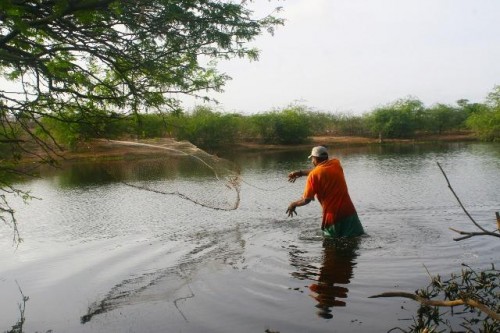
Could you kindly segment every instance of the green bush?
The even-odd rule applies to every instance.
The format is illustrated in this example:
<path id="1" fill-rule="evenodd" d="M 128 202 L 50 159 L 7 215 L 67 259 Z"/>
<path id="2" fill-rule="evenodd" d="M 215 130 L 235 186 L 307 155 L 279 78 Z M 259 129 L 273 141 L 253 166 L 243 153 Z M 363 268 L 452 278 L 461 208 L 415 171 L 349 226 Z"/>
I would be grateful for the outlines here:
<path id="1" fill-rule="evenodd" d="M 359 116 L 347 114 L 340 114 L 337 119 L 336 128 L 337 126 L 337 134 L 345 136 L 370 136 L 371 132 L 370 131 L 368 119 L 366 116 Z"/>
<path id="2" fill-rule="evenodd" d="M 467 125 L 481 140 L 488 141 L 500 141 L 500 108 L 492 110 L 487 110 L 471 115 L 467 120 Z"/>
<path id="3" fill-rule="evenodd" d="M 437 104 L 429 108 L 425 112 L 425 118 L 422 130 L 432 133 L 441 134 L 446 131 L 463 129 L 465 126 L 465 121 L 467 118 L 467 113 L 464 108 L 459 108 L 453 107 L 449 105 L 443 104 Z"/>
<path id="4" fill-rule="evenodd" d="M 389 138 L 406 138 L 413 137 L 416 131 L 422 127 L 424 115 L 424 107 L 422 102 L 416 99 L 402 99 L 386 106 L 375 109 L 369 117 L 370 127 L 373 133 L 374 134 Z"/>
<path id="5" fill-rule="evenodd" d="M 480 139 L 486 141 L 500 141 L 500 86 L 497 85 L 488 95 L 486 99 L 486 104 L 478 111 L 470 115 L 466 122 L 468 127 L 471 128 Z"/>
<path id="6" fill-rule="evenodd" d="M 54 117 L 47 116 L 39 120 L 42 126 L 38 128 L 38 133 L 53 136 L 58 142 L 73 148 L 78 141 L 99 137 L 113 138 L 134 136 L 138 138 L 171 137 L 181 140 L 188 140 L 201 147 L 208 148 L 251 140 L 269 144 L 295 144 L 306 143 L 311 135 L 364 136 L 381 136 L 385 138 L 413 138 L 416 133 L 430 133 L 441 134 L 447 131 L 469 129 L 475 132 L 481 139 L 490 141 L 499 140 L 500 85 L 488 95 L 486 103 L 470 103 L 465 99 L 458 100 L 456 107 L 445 104 L 436 104 L 429 108 L 425 108 L 422 102 L 415 98 L 401 99 L 360 116 L 346 113 L 331 113 L 314 111 L 304 106 L 293 105 L 284 108 L 257 114 L 247 115 L 223 113 L 206 106 L 198 106 L 191 112 L 184 112 L 180 109 L 167 113 L 141 113 L 128 116 L 114 113 L 106 113 L 91 105 L 84 112 L 80 111 L 67 110 Z"/>
<path id="7" fill-rule="evenodd" d="M 167 122 L 165 116 L 161 114 L 156 113 L 154 114 L 139 114 L 135 115 L 135 131 L 138 137 L 143 138 L 147 138 L 164 137 L 168 132 Z"/>
<path id="8" fill-rule="evenodd" d="M 177 138 L 183 140 L 187 140 L 198 146 L 206 148 L 211 148 L 219 146 L 223 144 L 230 144 L 235 142 L 239 131 L 241 116 L 237 114 L 223 114 L 219 112 L 215 112 L 211 108 L 203 106 L 197 106 L 191 114 L 183 116 L 182 122 L 182 126 L 177 128 Z"/>
<path id="9" fill-rule="evenodd" d="M 250 117 L 251 122 L 255 130 L 255 132 L 262 142 L 273 144 L 297 144 L 306 142 L 311 134 L 312 136 L 310 114 L 302 107 L 293 106 L 279 111 L 273 111 L 261 114 L 254 115 Z"/>
<path id="10" fill-rule="evenodd" d="M 40 126 L 37 127 L 35 131 L 39 137 L 46 139 L 50 136 L 55 139 L 58 143 L 66 146 L 71 149 L 75 147 L 78 142 L 82 137 L 80 129 L 81 125 L 73 120 L 64 121 L 58 118 L 43 117 L 40 122 Z M 68 114 L 69 118 L 73 118 L 72 115 Z"/>
<path id="11" fill-rule="evenodd" d="M 45 117 L 41 119 L 35 130 L 37 134 L 44 138 L 51 136 L 60 144 L 64 145 L 71 149 L 74 148 L 79 141 L 84 141 L 89 139 L 102 137 L 107 138 L 114 138 L 132 131 L 132 123 L 128 117 L 115 113 L 107 113 L 103 111 L 94 109 L 86 112 L 78 112 L 70 109 L 64 111 L 53 117 Z"/>

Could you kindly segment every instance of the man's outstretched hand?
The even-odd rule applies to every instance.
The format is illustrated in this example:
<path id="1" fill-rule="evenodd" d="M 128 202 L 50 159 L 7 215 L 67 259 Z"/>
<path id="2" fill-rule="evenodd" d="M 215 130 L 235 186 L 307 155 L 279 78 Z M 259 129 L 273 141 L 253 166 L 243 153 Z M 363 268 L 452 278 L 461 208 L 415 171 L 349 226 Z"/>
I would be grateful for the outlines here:
<path id="1" fill-rule="evenodd" d="M 288 177 L 288 181 L 293 183 L 298 178 L 302 176 L 302 171 L 294 171 L 290 173 L 289 173 Z"/>
<path id="2" fill-rule="evenodd" d="M 293 217 L 294 214 L 297 215 L 296 208 L 296 204 L 295 206 L 292 202 L 292 205 L 291 203 L 287 209 L 286 214 L 288 214 L 289 217 Z"/>

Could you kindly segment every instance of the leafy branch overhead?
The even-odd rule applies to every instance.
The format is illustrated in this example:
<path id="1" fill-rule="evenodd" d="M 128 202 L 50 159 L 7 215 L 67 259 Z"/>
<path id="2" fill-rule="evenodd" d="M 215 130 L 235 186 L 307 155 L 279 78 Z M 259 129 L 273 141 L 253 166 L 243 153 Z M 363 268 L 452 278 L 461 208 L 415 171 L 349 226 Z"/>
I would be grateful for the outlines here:
<path id="1" fill-rule="evenodd" d="M 0 5 L 0 192 L 9 192 L 15 173 L 30 174 L 24 170 L 19 172 L 17 163 L 22 156 L 53 164 L 60 153 L 59 139 L 51 124 L 63 124 L 68 134 L 76 136 L 74 128 L 83 128 L 94 137 L 103 137 L 107 131 L 106 125 L 126 116 L 151 111 L 179 110 L 179 96 L 186 95 L 207 99 L 207 91 L 221 91 L 229 77 L 215 68 L 217 60 L 244 57 L 254 60 L 258 58 L 258 51 L 248 45 L 254 38 L 265 32 L 273 33 L 275 27 L 283 24 L 283 20 L 272 15 L 256 19 L 247 1 L 238 2 L 215 0 L 1 0 Z M 14 212 L 5 200 L 0 203 L 0 219 L 15 225 Z"/>
<path id="2" fill-rule="evenodd" d="M 229 77 L 215 69 L 217 60 L 237 57 L 258 58 L 258 51 L 249 46 L 249 42 L 265 31 L 272 33 L 275 26 L 283 24 L 283 20 L 271 15 L 256 19 L 247 2 L 233 3 L 229 1 L 211 0 L 6 0 L 0 2 L 0 160 L 19 160 L 21 155 L 31 155 L 53 164 L 58 145 L 57 137 L 47 124 L 51 120 L 66 124 L 70 133 L 72 125 L 89 128 L 94 137 L 104 136 L 106 129 L 102 126 L 126 115 L 149 111 L 178 110 L 180 95 L 188 95 L 208 99 L 206 92 L 210 90 L 220 91 Z M 29 141 L 34 142 L 37 148 L 25 145 Z"/>
<path id="3" fill-rule="evenodd" d="M 176 105 L 175 94 L 197 95 L 201 91 L 210 89 L 221 90 L 228 76 L 218 73 L 212 65 L 203 66 L 210 59 L 230 58 L 236 56 L 257 59 L 257 50 L 248 47 L 247 43 L 266 29 L 270 31 L 283 21 L 272 16 L 256 19 L 251 18 L 252 12 L 242 4 L 217 1 L 181 1 L 159 0 L 154 1 L 68 0 L 17 1 L 11 0 L 1 2 L 0 65 L 6 79 L 21 83 L 15 95 L 1 90 L 1 97 L 21 111 L 25 109 L 57 112 L 71 106 L 79 108 L 91 106 L 125 108 L 131 106 L 135 112 L 139 106 L 150 107 L 171 106 Z"/>

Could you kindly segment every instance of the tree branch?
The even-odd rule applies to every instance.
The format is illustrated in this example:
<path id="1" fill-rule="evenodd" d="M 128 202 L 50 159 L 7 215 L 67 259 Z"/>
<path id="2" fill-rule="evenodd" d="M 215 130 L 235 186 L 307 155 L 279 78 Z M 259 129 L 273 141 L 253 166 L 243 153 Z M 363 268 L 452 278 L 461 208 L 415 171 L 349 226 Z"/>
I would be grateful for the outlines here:
<path id="1" fill-rule="evenodd" d="M 453 240 L 457 241 L 472 237 L 472 236 L 485 235 L 499 237 L 500 239 L 500 234 L 493 232 L 489 231 L 485 229 L 477 223 L 466 209 L 452 187 L 450 182 L 446 174 L 438 161 L 437 164 L 445 178 L 447 182 L 449 188 L 455 197 L 462 209 L 476 227 L 480 229 L 483 233 L 460 231 L 455 229 L 449 228 L 452 230 L 459 233 L 468 236 L 456 238 Z M 497 217 L 497 226 L 500 230 L 500 218 L 497 211 L 496 215 Z"/>
<path id="2" fill-rule="evenodd" d="M 500 320 L 500 314 L 494 311 L 483 304 L 479 302 L 472 299 L 458 299 L 447 301 L 427 299 L 412 293 L 404 292 L 385 292 L 380 294 L 371 296 L 369 298 L 396 297 L 408 298 L 418 302 L 424 305 L 431 306 L 446 307 L 450 307 L 462 305 L 467 305 L 478 309 L 493 319 Z"/>

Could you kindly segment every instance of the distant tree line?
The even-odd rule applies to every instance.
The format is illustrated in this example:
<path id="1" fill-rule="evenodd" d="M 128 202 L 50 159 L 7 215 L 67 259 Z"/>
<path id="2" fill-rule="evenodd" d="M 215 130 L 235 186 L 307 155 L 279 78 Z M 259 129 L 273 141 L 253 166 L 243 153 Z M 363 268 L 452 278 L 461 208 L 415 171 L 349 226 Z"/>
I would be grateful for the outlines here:
<path id="1" fill-rule="evenodd" d="M 425 135 L 440 135 L 454 132 L 471 131 L 480 139 L 486 141 L 500 141 L 500 86 L 496 86 L 484 103 L 471 103 L 465 99 L 458 100 L 454 106 L 440 103 L 427 107 L 418 99 L 412 97 L 404 98 L 380 107 L 362 115 L 354 115 L 346 113 L 332 113 L 316 111 L 302 105 L 295 105 L 260 113 L 247 115 L 223 112 L 209 106 L 198 106 L 189 111 L 178 109 L 172 112 L 136 114 L 124 116 L 117 114 L 113 117 L 98 116 L 94 114 L 93 118 L 83 119 L 80 113 L 67 110 L 63 121 L 48 117 L 41 119 L 42 129 L 39 134 L 43 136 L 48 131 L 58 141 L 71 147 L 80 141 L 98 137 L 115 138 L 131 137 L 136 138 L 171 137 L 181 140 L 187 140 L 202 147 L 213 147 L 240 142 L 255 142 L 269 144 L 293 144 L 304 143 L 312 136 L 322 135 L 371 137 L 385 139 L 405 139 Z"/>

